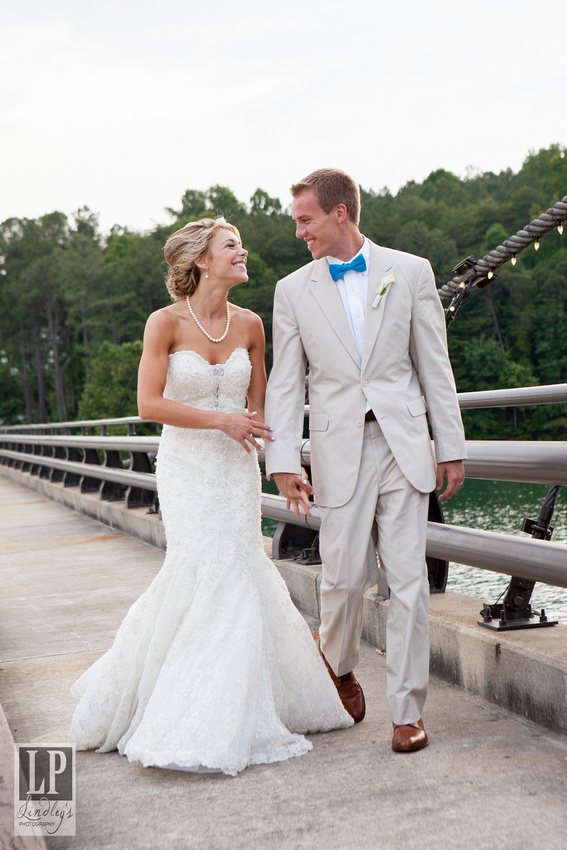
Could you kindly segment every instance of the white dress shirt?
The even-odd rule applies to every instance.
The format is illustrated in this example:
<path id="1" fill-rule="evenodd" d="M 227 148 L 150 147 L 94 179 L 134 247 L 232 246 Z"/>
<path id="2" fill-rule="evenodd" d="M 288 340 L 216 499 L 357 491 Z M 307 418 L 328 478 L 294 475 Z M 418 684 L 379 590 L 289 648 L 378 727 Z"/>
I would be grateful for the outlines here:
<path id="1" fill-rule="evenodd" d="M 362 254 L 366 262 L 367 270 L 363 272 L 350 270 L 346 272 L 344 276 L 335 282 L 359 355 L 362 359 L 364 322 L 368 283 L 368 272 L 370 261 L 370 245 L 365 237 L 362 248 L 347 262 L 352 262 L 357 255 Z M 332 257 L 326 257 L 329 263 L 343 264 L 343 261 Z"/>

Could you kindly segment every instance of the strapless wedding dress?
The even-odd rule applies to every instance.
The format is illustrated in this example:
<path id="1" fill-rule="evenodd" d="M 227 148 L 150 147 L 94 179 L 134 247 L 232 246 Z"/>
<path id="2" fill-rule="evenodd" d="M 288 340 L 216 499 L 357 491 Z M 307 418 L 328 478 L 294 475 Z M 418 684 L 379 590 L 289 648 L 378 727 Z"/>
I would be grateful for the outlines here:
<path id="1" fill-rule="evenodd" d="M 218 430 L 184 429 L 164 425 L 157 460 L 157 484 L 167 541 L 164 565 L 146 592 L 132 606 L 121 625 L 111 649 L 85 672 L 71 690 L 80 700 L 73 717 L 70 739 L 80 749 L 116 750 L 143 765 L 189 770 L 218 770 L 234 775 L 250 764 L 269 763 L 304 754 L 313 746 L 302 734 L 352 726 L 352 720 L 343 707 L 306 624 L 289 597 L 285 583 L 263 549 L 260 520 L 261 504 L 260 473 L 255 452 L 247 454 L 242 446 Z M 251 371 L 247 350 L 238 347 L 223 365 L 211 365 L 193 350 L 170 354 L 165 397 L 198 408 L 242 413 Z"/>

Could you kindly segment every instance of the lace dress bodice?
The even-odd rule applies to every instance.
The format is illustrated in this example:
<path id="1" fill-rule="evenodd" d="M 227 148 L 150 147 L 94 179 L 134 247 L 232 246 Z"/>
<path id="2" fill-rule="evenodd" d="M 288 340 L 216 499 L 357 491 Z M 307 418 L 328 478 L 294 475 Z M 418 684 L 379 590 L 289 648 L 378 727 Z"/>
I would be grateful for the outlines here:
<path id="1" fill-rule="evenodd" d="M 169 355 L 169 363 L 164 397 L 200 409 L 220 410 L 224 412 L 242 412 L 245 408 L 246 395 L 250 381 L 251 367 L 247 350 L 243 348 L 236 348 L 224 364 L 212 365 L 193 350 L 181 350 Z"/>

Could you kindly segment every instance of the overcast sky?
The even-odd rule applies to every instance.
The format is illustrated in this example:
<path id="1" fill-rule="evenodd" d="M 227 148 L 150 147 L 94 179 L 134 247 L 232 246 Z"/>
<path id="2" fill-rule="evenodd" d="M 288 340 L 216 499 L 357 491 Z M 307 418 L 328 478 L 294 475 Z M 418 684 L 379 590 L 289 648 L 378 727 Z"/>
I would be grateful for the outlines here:
<path id="1" fill-rule="evenodd" d="M 405 0 L 287 0 L 279 3 L 257 0 L 0 0 L 0 222 L 11 216 L 33 218 L 57 209 L 69 214 L 85 204 L 98 214 L 104 231 L 116 223 L 140 231 L 169 221 L 165 207 L 177 207 L 185 190 L 226 184 L 245 202 L 258 186 L 288 205 L 288 185 L 321 165 L 344 168 L 366 189 L 396 191 L 409 180 L 422 181 L 433 169 L 444 168 L 464 177 L 471 166 L 482 171 L 519 170 L 529 151 L 567 142 L 567 104 L 565 70 L 567 6 L 563 0 L 535 3 L 531 0 Z"/>

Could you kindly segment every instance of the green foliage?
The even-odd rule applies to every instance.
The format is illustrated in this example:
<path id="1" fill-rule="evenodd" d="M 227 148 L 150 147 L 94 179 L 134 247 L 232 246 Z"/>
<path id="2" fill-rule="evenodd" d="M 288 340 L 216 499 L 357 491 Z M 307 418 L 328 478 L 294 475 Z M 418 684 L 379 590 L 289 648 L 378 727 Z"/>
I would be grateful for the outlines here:
<path id="1" fill-rule="evenodd" d="M 6 364 L 0 362 L 0 425 L 9 425 L 16 424 L 23 418 L 24 406 L 24 398 L 21 384 L 18 373 L 13 374 Z"/>
<path id="2" fill-rule="evenodd" d="M 258 188 L 251 198 L 250 201 L 250 211 L 251 215 L 280 215 L 282 212 L 281 200 L 270 197 L 266 192 L 259 188 Z"/>
<path id="3" fill-rule="evenodd" d="M 84 206 L 69 219 L 57 211 L 36 220 L 11 218 L 0 224 L 0 417 L 9 422 L 20 417 L 35 421 L 134 414 L 137 359 L 145 321 L 150 313 L 171 302 L 166 289 L 163 247 L 169 235 L 190 220 L 221 214 L 238 227 L 249 254 L 249 283 L 232 288 L 229 299 L 260 314 L 266 329 L 268 367 L 271 362 L 272 295 L 277 280 L 312 259 L 302 240 L 295 239 L 295 224 L 279 200 L 258 187 L 247 204 L 238 200 L 230 188 L 216 185 L 204 191 L 187 188 L 177 209 L 169 209 L 170 222 L 142 235 L 115 226 L 103 240 L 95 216 Z M 567 157 L 559 144 L 546 149 L 530 153 L 518 174 L 508 169 L 498 174 L 469 171 L 464 180 L 443 169 L 434 171 L 421 183 L 409 182 L 397 192 L 362 190 L 361 230 L 377 243 L 429 258 L 440 286 L 453 277 L 452 268 L 468 254 L 479 259 L 567 193 Z M 562 238 L 555 230 L 542 240 L 538 253 L 532 247 L 520 254 L 516 267 L 506 263 L 488 288 L 473 291 L 449 330 L 449 348 L 459 392 L 567 381 L 567 232 Z M 567 413 L 559 406 L 510 410 L 465 411 L 468 438 L 559 439 L 567 435 Z"/>
<path id="4" fill-rule="evenodd" d="M 79 404 L 78 419 L 112 418 L 137 415 L 137 372 L 143 346 L 141 340 L 115 345 L 106 341 L 101 344 L 98 355 L 92 362 L 91 381 L 84 391 Z"/>

